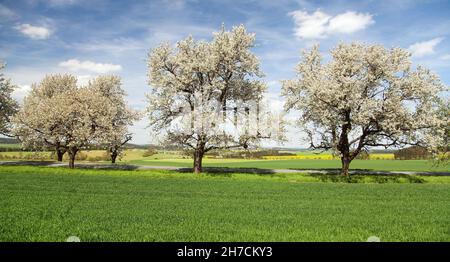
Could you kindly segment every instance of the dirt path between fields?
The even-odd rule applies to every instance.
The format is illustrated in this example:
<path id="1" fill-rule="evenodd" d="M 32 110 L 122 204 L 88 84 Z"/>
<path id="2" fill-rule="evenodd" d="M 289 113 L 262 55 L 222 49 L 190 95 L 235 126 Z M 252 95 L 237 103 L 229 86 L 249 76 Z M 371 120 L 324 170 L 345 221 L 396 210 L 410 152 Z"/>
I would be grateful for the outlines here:
<path id="1" fill-rule="evenodd" d="M 299 173 L 322 174 L 339 174 L 340 169 L 275 169 L 253 168 L 237 168 L 215 167 L 204 167 L 203 172 L 220 173 L 243 173 L 264 174 L 287 173 Z M 151 166 L 141 165 L 119 164 L 78 163 L 75 164 L 76 168 L 100 169 L 123 170 L 170 170 L 182 172 L 192 172 L 192 168 L 169 166 Z M 350 174 L 385 175 L 413 175 L 436 176 L 450 176 L 450 172 L 413 171 L 385 171 L 365 169 L 356 169 L 350 170 Z M 50 161 L 5 161 L 0 162 L 0 166 L 38 166 L 61 167 L 65 167 L 69 165 L 66 163 L 61 163 Z"/>

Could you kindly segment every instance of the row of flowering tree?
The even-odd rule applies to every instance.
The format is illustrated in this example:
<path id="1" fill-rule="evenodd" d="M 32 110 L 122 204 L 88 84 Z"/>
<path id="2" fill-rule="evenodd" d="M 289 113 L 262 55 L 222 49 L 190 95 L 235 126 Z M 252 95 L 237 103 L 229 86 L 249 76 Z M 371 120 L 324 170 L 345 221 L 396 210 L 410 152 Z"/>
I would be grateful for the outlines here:
<path id="1" fill-rule="evenodd" d="M 298 139 L 305 133 L 308 138 L 308 145 L 315 149 L 330 150 L 341 158 L 342 166 L 341 174 L 347 176 L 351 161 L 370 147 L 402 147 L 406 145 L 420 146 L 432 152 L 448 151 L 449 131 L 449 116 L 448 87 L 444 86 L 436 75 L 421 67 L 413 68 L 409 53 L 402 49 L 356 43 L 347 44 L 341 43 L 331 51 L 331 58 L 327 63 L 323 63 L 318 45 L 304 53 L 296 69 L 297 78 L 282 82 L 282 96 L 286 99 L 285 110 L 297 113 L 299 126 Z M 256 147 L 265 139 L 281 141 L 285 139 L 285 121 L 264 104 L 265 85 L 258 58 L 251 51 L 255 41 L 255 34 L 249 34 L 243 25 L 214 33 L 211 41 L 198 41 L 190 36 L 175 45 L 164 43 L 150 51 L 148 58 L 148 82 L 151 88 L 148 98 L 147 112 L 154 135 L 164 144 L 171 144 L 192 152 L 194 173 L 202 172 L 202 159 L 207 151 L 216 150 Z M 131 137 L 127 127 L 138 118 L 137 113 L 127 107 L 119 78 L 115 76 L 100 76 L 86 86 L 78 87 L 74 75 L 50 75 L 32 87 L 21 108 L 9 97 L 13 89 L 11 83 L 1 76 L 1 99 L 0 132 L 17 136 L 27 148 L 54 148 L 60 160 L 65 152 L 69 153 L 71 168 L 78 151 L 93 144 L 104 145 L 109 151 L 114 162 L 122 147 Z"/>
<path id="2" fill-rule="evenodd" d="M 442 84 L 438 77 L 422 66 L 413 70 L 409 52 L 399 48 L 388 49 L 380 45 L 368 45 L 357 43 L 346 44 L 342 43 L 331 51 L 331 61 L 323 63 L 318 45 L 305 52 L 296 70 L 299 75 L 296 79 L 283 81 L 282 94 L 286 99 L 285 109 L 299 114 L 299 128 L 308 136 L 308 145 L 314 149 L 330 150 L 342 159 L 341 175 L 348 176 L 351 161 L 371 147 L 402 147 L 408 145 L 420 146 L 434 153 L 448 151 L 449 125 L 449 101 L 441 95 L 449 90 Z M 257 57 L 249 51 L 253 45 L 255 36 L 247 33 L 242 25 L 227 32 L 223 30 L 215 34 L 211 42 L 196 41 L 191 37 L 179 42 L 175 49 L 165 43 L 152 51 L 149 56 L 149 82 L 153 89 L 148 101 L 151 123 L 157 132 L 165 131 L 168 142 L 191 148 L 194 153 L 194 172 L 201 172 L 201 158 L 208 150 L 236 147 L 245 147 L 266 138 L 280 140 L 284 139 L 285 125 L 283 119 L 275 117 L 267 110 L 262 110 L 259 103 L 264 91 L 264 84 L 258 80 L 262 77 Z M 246 109 L 238 117 L 247 119 L 251 108 L 255 113 L 250 125 L 236 125 L 236 121 L 226 122 L 227 112 L 233 109 L 235 119 L 237 104 Z M 261 121 L 267 116 L 268 121 Z M 224 116 L 221 122 L 220 114 Z"/>
<path id="3" fill-rule="evenodd" d="M 30 93 L 24 98 L 23 104 L 18 111 L 12 118 L 12 132 L 22 143 L 23 147 L 39 150 L 46 149 L 52 149 L 57 155 L 58 161 L 62 161 L 63 155 L 68 152 L 69 158 L 69 167 L 73 169 L 76 156 L 79 151 L 94 145 L 106 148 L 110 154 L 112 164 L 116 161 L 117 156 L 121 153 L 124 144 L 131 139 L 131 135 L 128 131 L 128 126 L 138 119 L 138 114 L 127 107 L 124 97 L 125 93 L 121 87 L 120 77 L 114 76 L 100 76 L 90 82 L 85 86 L 78 86 L 76 77 L 68 74 L 62 75 L 47 75 L 40 83 L 32 85 Z"/>

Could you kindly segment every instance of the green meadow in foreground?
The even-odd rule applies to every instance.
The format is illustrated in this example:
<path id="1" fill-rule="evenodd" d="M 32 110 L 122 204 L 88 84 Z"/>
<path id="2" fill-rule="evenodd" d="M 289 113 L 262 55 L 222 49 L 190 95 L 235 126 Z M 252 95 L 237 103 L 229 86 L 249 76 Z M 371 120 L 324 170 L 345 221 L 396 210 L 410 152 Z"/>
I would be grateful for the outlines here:
<path id="1" fill-rule="evenodd" d="M 450 177 L 385 176 L 353 176 L 351 181 L 336 180 L 334 176 L 314 176 L 306 174 L 209 174 L 197 175 L 167 171 L 115 171 L 36 167 L 0 167 L 0 241 L 63 241 L 70 236 L 78 236 L 83 241 L 366 241 L 369 236 L 378 236 L 383 241 L 450 241 Z"/>

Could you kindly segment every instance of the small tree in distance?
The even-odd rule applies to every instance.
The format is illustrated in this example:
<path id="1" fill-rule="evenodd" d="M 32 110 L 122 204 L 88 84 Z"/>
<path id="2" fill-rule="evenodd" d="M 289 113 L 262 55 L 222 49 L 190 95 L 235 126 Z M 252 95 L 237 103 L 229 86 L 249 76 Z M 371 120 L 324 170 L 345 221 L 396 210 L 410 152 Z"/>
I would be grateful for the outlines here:
<path id="1" fill-rule="evenodd" d="M 399 48 L 387 49 L 379 45 L 366 45 L 358 43 L 347 44 L 341 43 L 331 51 L 331 61 L 327 64 L 323 64 L 318 45 L 303 54 L 303 58 L 297 67 L 298 79 L 283 81 L 282 93 L 286 98 L 286 110 L 299 110 L 301 126 L 308 136 L 310 147 L 318 149 L 333 150 L 340 156 L 342 164 L 341 175 L 348 176 L 350 163 L 361 151 L 370 147 L 395 147 L 407 145 L 415 145 L 429 148 L 433 148 L 443 143 L 445 128 L 448 124 L 448 118 L 439 113 L 439 105 L 443 102 L 439 95 L 446 88 L 436 76 L 426 69 L 419 67 L 415 70 L 411 69 L 410 53 Z"/>

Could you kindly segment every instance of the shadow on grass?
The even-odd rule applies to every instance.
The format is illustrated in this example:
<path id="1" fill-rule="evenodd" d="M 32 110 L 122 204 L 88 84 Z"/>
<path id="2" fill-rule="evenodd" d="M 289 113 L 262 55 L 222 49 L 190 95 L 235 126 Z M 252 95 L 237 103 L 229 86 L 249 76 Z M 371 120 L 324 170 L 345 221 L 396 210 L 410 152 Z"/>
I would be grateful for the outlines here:
<path id="1" fill-rule="evenodd" d="M 425 183 L 424 179 L 420 177 L 412 175 L 402 174 L 383 175 L 377 174 L 361 174 L 351 175 L 347 177 L 335 174 L 309 174 L 310 176 L 318 179 L 323 182 L 346 183 L 377 183 L 381 184 L 390 183 Z"/>
<path id="2" fill-rule="evenodd" d="M 232 173 L 243 173 L 247 174 L 266 175 L 273 175 L 277 173 L 272 169 L 250 168 L 239 168 L 217 167 L 204 167 L 203 169 L 203 173 L 207 173 L 208 175 L 230 177 Z M 186 173 L 192 173 L 194 169 L 190 168 L 180 168 L 175 171 Z"/>
<path id="3" fill-rule="evenodd" d="M 135 165 L 117 164 L 77 164 L 76 163 L 75 168 L 82 169 L 88 169 L 107 170 L 136 170 L 140 167 Z"/>
<path id="4" fill-rule="evenodd" d="M 49 166 L 53 165 L 58 162 L 52 161 L 3 161 L 5 162 L 0 162 L 0 165 L 5 166 Z"/>
<path id="5" fill-rule="evenodd" d="M 322 174 L 327 174 L 331 175 L 340 174 L 341 170 L 340 168 L 326 168 L 312 169 L 292 168 L 288 168 L 288 170 L 296 171 L 301 172 L 308 172 L 312 171 L 321 173 Z M 363 173 L 378 172 L 372 169 L 352 169 L 354 170 L 350 170 L 350 172 L 361 172 Z"/>
<path id="6" fill-rule="evenodd" d="M 88 169 L 111 170 L 135 170 L 140 167 L 135 165 L 117 164 L 106 164 L 86 163 L 75 163 L 75 169 Z M 0 162 L 0 166 L 41 166 L 46 167 L 44 166 L 61 167 L 68 167 L 68 162 L 46 161 L 6 161 L 4 162 Z"/>
<path id="7" fill-rule="evenodd" d="M 295 170 L 300 173 L 304 171 L 304 175 L 312 177 L 322 182 L 341 183 L 377 183 L 381 184 L 390 183 L 425 183 L 425 180 L 419 176 L 407 174 L 394 174 L 378 173 L 369 169 L 359 170 L 354 170 L 352 175 L 345 177 L 340 175 L 340 169 L 322 169 L 320 170 L 313 170 L 318 172 L 314 173 L 306 172 L 312 170 Z M 207 167 L 203 169 L 203 174 L 207 176 L 218 177 L 232 177 L 233 173 L 250 174 L 261 176 L 267 176 L 271 177 L 286 176 L 286 174 L 280 173 L 270 169 L 246 168 Z M 177 172 L 191 173 L 193 172 L 193 168 L 179 168 Z M 362 171 L 361 173 L 354 173 Z"/>
<path id="8" fill-rule="evenodd" d="M 368 169 L 350 169 L 349 172 L 351 176 L 360 175 L 366 175 L 389 176 L 395 176 L 410 175 L 433 176 L 450 176 L 450 172 L 436 171 L 395 171 L 397 170 L 391 171 L 380 170 Z M 311 169 L 307 169 L 291 168 L 287 170 L 309 173 L 328 175 L 339 175 L 342 169 L 336 168 L 329 168 Z"/>

